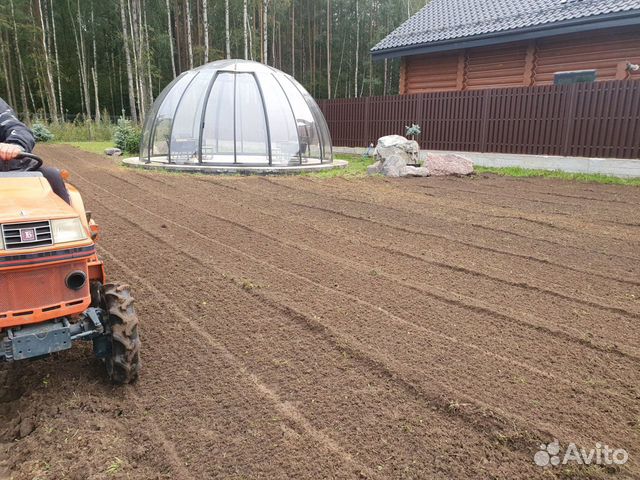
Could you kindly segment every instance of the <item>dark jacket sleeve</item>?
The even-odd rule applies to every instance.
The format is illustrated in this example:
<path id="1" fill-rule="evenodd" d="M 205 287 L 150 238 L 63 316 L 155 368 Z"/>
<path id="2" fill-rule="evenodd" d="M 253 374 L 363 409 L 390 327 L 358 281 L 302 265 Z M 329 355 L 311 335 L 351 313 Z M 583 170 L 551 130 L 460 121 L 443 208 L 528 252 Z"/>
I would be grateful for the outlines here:
<path id="1" fill-rule="evenodd" d="M 21 146 L 26 152 L 31 152 L 35 145 L 35 140 L 33 134 L 27 126 L 20 122 L 12 108 L 0 97 L 0 142 L 15 144 Z"/>

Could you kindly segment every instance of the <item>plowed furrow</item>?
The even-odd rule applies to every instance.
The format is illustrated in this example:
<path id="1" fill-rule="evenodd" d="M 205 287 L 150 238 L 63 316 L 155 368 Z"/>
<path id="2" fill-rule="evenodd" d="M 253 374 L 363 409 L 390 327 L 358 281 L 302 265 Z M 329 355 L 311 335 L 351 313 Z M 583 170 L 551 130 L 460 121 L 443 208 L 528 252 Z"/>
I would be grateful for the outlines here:
<path id="1" fill-rule="evenodd" d="M 136 386 L 114 390 L 100 379 L 101 369 L 85 345 L 22 368 L 25 380 L 10 401 L 12 412 L 37 404 L 41 415 L 34 433 L 8 448 L 0 444 L 0 476 L 8 464 L 14 478 L 103 478 L 115 456 L 123 460 L 121 478 L 534 478 L 590 475 L 594 471 L 540 469 L 531 461 L 540 444 L 556 438 L 591 448 L 598 442 L 628 449 L 631 459 L 640 455 L 640 351 L 635 341 L 639 334 L 640 280 L 635 189 L 533 179 L 486 178 L 417 180 L 277 178 L 219 178 L 139 172 L 117 167 L 111 160 L 62 147 L 44 147 L 41 151 L 69 170 L 102 229 L 101 250 L 110 280 L 121 279 L 134 284 L 143 335 L 143 376 Z M 614 477 L 638 476 L 639 470 L 633 460 Z"/>
<path id="2" fill-rule="evenodd" d="M 457 416 L 424 407 L 425 398 L 395 398 L 398 394 L 390 375 L 379 379 L 380 371 L 363 370 L 360 361 L 350 360 L 348 351 L 330 344 L 323 348 L 325 341 L 317 329 L 301 329 L 287 319 L 279 320 L 276 312 L 266 307 L 264 301 L 250 302 L 240 283 L 217 275 L 213 279 L 209 273 L 214 265 L 193 265 L 197 257 L 182 254 L 168 243 L 154 245 L 157 253 L 162 253 L 160 262 L 145 257 L 127 258 L 127 264 L 134 268 L 125 273 L 144 285 L 149 273 L 166 270 L 166 265 L 189 268 L 195 278 L 204 275 L 215 295 L 183 280 L 177 280 L 172 287 L 181 290 L 181 298 L 197 297 L 196 308 L 181 305 L 184 301 L 167 300 L 158 305 L 177 317 L 177 335 L 186 336 L 182 328 L 186 323 L 194 330 L 189 338 L 207 335 L 213 326 L 215 340 L 208 341 L 215 351 L 210 354 L 235 358 L 235 369 L 252 379 L 258 390 L 271 398 L 278 390 L 287 397 L 277 402 L 277 413 L 310 428 L 315 423 L 314 431 L 328 431 L 322 438 L 335 449 L 343 450 L 331 437 L 338 437 L 347 451 L 359 447 L 354 453 L 370 462 L 372 469 L 377 469 L 381 445 L 368 450 L 360 445 L 356 437 L 366 430 L 376 438 L 400 430 L 428 424 L 443 432 L 453 424 L 459 424 L 470 443 L 485 442 L 483 436 L 468 430 Z M 420 475 L 437 475 L 437 469 L 425 464 L 419 453 L 428 447 L 428 439 L 418 432 L 404 434 L 402 441 L 385 442 L 384 451 L 406 462 L 393 468 L 405 467 Z M 193 371 L 213 372 L 206 364 L 198 367 L 190 357 L 181 359 L 181 369 L 189 371 L 189 385 L 177 385 L 175 390 L 185 389 L 196 398 L 185 407 L 186 412 L 201 415 L 200 395 L 193 391 Z M 235 305 L 221 304 L 216 297 L 242 297 L 234 304 L 243 305 L 244 318 L 235 313 Z M 334 392 L 341 392 L 341 405 L 338 410 L 320 399 L 333 399 Z M 215 376 L 236 378 L 237 372 L 216 371 Z M 198 438 L 203 433 L 189 429 L 186 437 Z M 196 459 L 209 444 L 205 444 L 191 453 Z M 266 417 L 278 424 L 281 419 L 267 413 Z M 259 378 L 268 378 L 274 384 L 267 386 Z M 116 240 L 129 246 L 128 237 Z M 143 268 L 145 278 L 133 272 Z M 308 392 L 315 401 L 303 400 Z M 338 431 L 328 428 L 332 425 L 341 425 Z M 169 288 L 165 283 L 152 290 Z M 151 236 L 146 245 L 159 239 Z M 389 464 L 383 464 L 383 470 L 391 469 Z M 299 404 L 307 418 L 300 415 Z M 452 450 L 448 453 L 455 456 L 460 454 Z M 448 475 L 456 475 L 450 467 Z M 220 417 L 213 412 L 209 418 Z M 296 390 L 290 388 L 293 379 Z M 363 474 L 372 473 L 366 467 Z M 190 312 L 187 317 L 179 312 Z M 221 399 L 215 395 L 215 399 L 219 404 Z M 326 370 L 335 367 L 334 373 Z M 173 442 L 180 444 L 180 437 Z M 247 404 L 243 408 L 255 408 Z M 285 471 L 296 472 L 289 467 Z"/>
<path id="3" fill-rule="evenodd" d="M 482 375 L 480 371 L 474 371 L 472 372 L 468 372 L 473 374 L 473 378 L 465 378 L 465 382 L 466 381 L 471 383 L 470 390 L 474 390 L 475 388 L 479 387 L 480 383 L 475 386 L 477 387 L 473 387 L 473 383 L 475 383 L 475 380 L 481 380 L 477 377 Z M 332 317 L 337 319 L 336 315 L 338 312 L 334 310 L 336 308 L 332 305 L 317 304 L 318 309 L 332 311 L 333 313 Z M 376 325 L 375 330 L 373 331 L 378 331 L 389 320 L 388 315 L 383 315 L 380 321 L 380 326 Z M 415 362 L 416 358 L 411 358 L 410 354 L 408 359 L 407 357 L 401 362 L 406 365 L 410 365 L 411 363 Z M 535 390 L 539 390 L 540 386 L 533 385 L 522 387 L 526 390 L 530 388 Z M 375 315 L 373 305 L 367 305 L 366 309 L 370 311 L 369 314 Z M 453 376 L 460 377 L 460 371 L 456 376 L 452 372 L 444 376 L 449 377 Z M 342 325 L 342 328 L 352 329 L 354 326 L 350 324 L 348 325 Z M 368 334 L 366 338 L 375 338 L 375 335 Z M 479 354 L 475 354 L 471 353 L 471 358 L 475 358 Z M 421 337 L 425 335 L 421 332 L 416 336 Z M 194 230 L 190 230 L 191 234 L 198 233 Z M 305 298 L 309 299 L 309 294 L 302 296 Z M 492 400 L 493 403 L 497 403 L 496 398 Z M 526 379 L 527 375 L 528 374 L 524 373 L 524 378 Z M 309 308 L 309 305 L 305 304 L 305 308 Z M 401 357 L 406 357 L 406 353 L 405 355 L 400 354 Z M 527 384 L 528 380 L 525 380 L 523 384 Z M 353 336 L 356 337 L 353 333 L 348 333 Z M 397 323 L 398 317 L 394 318 Z M 205 235 L 198 235 L 199 238 Z M 485 359 L 484 364 L 486 365 L 487 361 Z M 482 382 L 482 383 L 486 385 L 486 382 Z M 479 401 L 480 405 L 483 401 Z M 567 394 L 562 394 L 563 397 Z M 225 257 L 229 257 L 226 254 Z M 398 356 L 397 352 L 395 356 Z M 195 258 L 195 253 L 193 254 Z M 359 334 L 362 335 L 362 333 Z"/>
<path id="4" fill-rule="evenodd" d="M 467 223 L 479 223 L 488 228 L 495 226 L 502 228 L 508 227 L 511 234 L 516 233 L 524 229 L 530 232 L 536 240 L 567 246 L 578 247 L 587 251 L 593 251 L 593 246 L 600 246 L 600 250 L 594 251 L 611 256 L 618 256 L 620 248 L 628 248 L 627 240 L 636 241 L 640 232 L 636 227 L 640 222 L 637 209 L 627 213 L 609 210 L 594 216 L 592 209 L 588 209 L 583 206 L 571 212 L 562 211 L 563 205 L 556 204 L 551 211 L 523 208 L 521 203 L 515 201 L 491 204 L 478 208 L 483 203 L 474 197 L 473 202 L 469 202 L 469 196 L 449 198 L 438 195 L 427 194 L 407 188 L 394 188 L 395 184 L 384 187 L 391 195 L 371 198 L 371 190 L 364 188 L 361 182 L 352 181 L 347 190 L 333 186 L 322 180 L 314 180 L 311 189 L 316 193 L 322 193 L 352 200 L 360 200 L 369 204 L 374 202 L 388 208 L 392 205 L 394 209 L 402 208 L 415 214 L 426 214 L 447 220 L 458 220 Z M 612 240 L 624 232 L 628 233 L 620 245 L 611 244 Z M 594 236 L 603 238 L 599 243 L 594 244 Z M 620 214 L 624 221 L 611 221 Z M 571 235 L 571 243 L 567 245 L 567 232 Z M 612 224 L 610 228 L 599 228 L 604 224 Z M 308 182 L 302 185 L 308 190 Z M 625 228 L 621 230 L 620 226 L 634 228 Z M 509 219 L 515 222 L 504 222 Z M 580 245 L 575 243 L 581 239 Z M 631 256 L 636 251 L 632 249 Z M 511 223 L 517 224 L 512 227 Z"/>
<path id="5" fill-rule="evenodd" d="M 171 361 L 159 349 L 161 343 L 150 342 L 148 355 L 155 363 L 145 362 L 146 376 L 173 374 L 170 389 L 156 392 L 148 389 L 146 408 L 161 412 L 165 434 L 172 437 L 171 444 L 180 452 L 193 473 L 202 475 L 257 474 L 248 469 L 238 458 L 245 447 L 260 453 L 261 457 L 255 460 L 256 465 L 269 465 L 271 456 L 286 457 L 287 445 L 277 445 L 284 429 L 297 430 L 296 441 L 299 445 L 322 456 L 330 461 L 317 466 L 317 474 L 328 471 L 343 475 L 361 472 L 370 475 L 372 470 L 356 461 L 337 444 L 310 424 L 297 408 L 281 399 L 277 393 L 260 381 L 254 373 L 211 332 L 211 327 L 217 326 L 222 311 L 208 312 L 206 300 L 196 303 L 173 300 L 173 293 L 165 294 L 162 290 L 171 292 L 172 288 L 163 285 L 159 288 L 147 279 L 149 262 L 143 276 L 102 247 L 101 251 L 123 276 L 140 286 L 141 304 L 170 315 L 173 322 L 147 326 L 145 330 L 173 338 L 172 348 L 180 354 Z M 263 430 L 254 432 L 255 441 L 262 442 L 264 436 L 272 441 L 273 451 L 265 450 L 256 445 L 220 445 L 219 440 L 233 440 L 233 430 L 247 427 Z M 206 442 L 197 447 L 192 442 L 204 433 L 207 438 L 215 441 L 215 449 L 225 452 L 218 462 L 227 466 L 218 465 L 216 471 L 196 471 L 199 465 L 198 459 L 204 457 L 211 445 Z M 294 464 L 275 465 L 277 471 L 293 471 L 303 468 L 304 462 L 302 457 Z M 212 430 L 211 419 L 224 419 L 222 423 Z M 229 392 L 234 392 L 241 398 L 227 398 Z M 188 419 L 189 428 L 180 428 L 180 424 Z M 228 405 L 237 405 L 240 410 L 234 413 Z M 199 296 L 213 301 L 211 305 L 215 307 L 218 303 L 208 296 Z M 180 392 L 189 392 L 189 398 L 185 401 Z M 185 404 L 177 407 L 175 398 L 182 400 Z M 175 408 L 184 409 L 184 414 L 176 413 Z M 186 298 L 194 295 L 185 289 Z M 143 307 L 142 313 L 152 314 Z M 240 429 L 236 435 L 245 436 Z M 162 258 L 169 261 L 169 253 Z"/>
<path id="6" fill-rule="evenodd" d="M 298 228 L 312 229 L 318 237 L 332 236 L 327 231 L 344 233 L 349 241 L 362 244 L 444 268 L 486 278 L 513 286 L 519 286 L 545 292 L 551 295 L 624 315 L 628 314 L 635 317 L 639 304 L 640 290 L 630 291 L 627 285 L 610 279 L 603 281 L 586 274 L 580 275 L 564 269 L 552 269 L 523 263 L 520 268 L 514 268 L 513 259 L 509 259 L 511 263 L 507 263 L 504 256 L 490 255 L 475 258 L 467 255 L 461 255 L 460 251 L 447 248 L 440 252 L 435 248 L 448 246 L 430 242 L 426 251 L 423 240 L 417 235 L 414 242 L 410 235 L 405 235 L 401 244 L 396 249 L 388 246 L 398 244 L 396 233 L 374 228 L 370 228 L 366 230 L 351 228 L 349 224 L 339 224 L 334 217 L 327 216 L 329 221 L 325 222 L 318 218 L 312 222 L 306 221 L 308 209 L 294 207 L 282 209 L 290 204 L 283 204 L 279 197 L 273 198 L 239 189 L 233 186 L 233 182 L 216 182 L 198 179 L 198 185 L 183 182 L 175 183 L 176 178 L 165 177 L 164 189 L 213 195 L 228 202 L 224 205 L 232 210 L 242 206 L 249 213 L 258 212 L 263 215 L 295 223 Z M 269 206 L 269 210 L 252 208 L 254 203 L 238 204 L 237 197 L 238 193 L 255 198 L 255 204 Z M 146 175 L 140 174 L 136 177 L 144 182 Z M 317 239 L 314 237 L 306 237 L 305 243 Z M 585 280 L 589 282 L 587 290 L 584 284 Z M 575 285 L 581 285 L 581 289 L 576 289 Z"/>
<path id="7" fill-rule="evenodd" d="M 626 221 L 629 217 L 634 218 L 638 215 L 632 203 L 604 201 L 585 197 L 577 197 L 548 194 L 537 192 L 530 193 L 526 191 L 514 193 L 506 193 L 504 188 L 479 189 L 455 188 L 434 183 L 427 185 L 415 185 L 407 190 L 418 195 L 426 191 L 431 196 L 451 199 L 457 201 L 473 196 L 476 200 L 476 204 L 485 205 L 490 208 L 505 208 L 504 205 L 512 205 L 525 212 L 535 214 L 540 212 L 553 215 L 561 214 L 574 216 L 584 220 L 588 219 L 602 223 L 610 223 L 624 226 L 636 224 Z M 595 202 L 594 208 L 590 210 L 591 202 Z M 561 197 L 552 199 L 542 199 L 546 197 Z M 602 203 L 608 204 L 608 208 L 603 208 Z"/>
<path id="8" fill-rule="evenodd" d="M 491 245 L 500 244 L 508 247 L 510 243 L 499 239 L 487 242 L 477 242 L 483 238 L 470 236 L 470 241 L 462 240 L 456 236 L 437 233 L 437 230 L 428 232 L 423 230 L 411 228 L 385 221 L 375 219 L 369 214 L 359 215 L 348 213 L 340 209 L 320 207 L 315 204 L 300 203 L 291 200 L 291 205 L 304 210 L 303 216 L 308 217 L 316 212 L 328 213 L 327 217 L 335 219 L 336 215 L 345 218 L 349 224 L 353 220 L 358 220 L 370 224 L 367 229 L 372 229 L 371 224 L 398 230 L 403 234 L 413 234 L 439 241 L 446 245 L 455 244 L 481 251 L 485 255 L 489 252 L 526 260 L 557 268 L 561 270 L 568 270 L 588 276 L 594 276 L 602 278 L 608 281 L 620 282 L 629 285 L 640 286 L 640 281 L 636 280 L 637 274 L 634 263 L 627 262 L 623 269 L 623 273 L 619 276 L 613 276 L 620 271 L 614 269 L 614 275 L 599 273 L 601 269 L 609 270 L 610 268 L 602 263 L 595 266 L 593 270 L 585 270 L 577 266 L 571 266 L 568 263 L 572 263 L 570 257 L 567 263 L 560 263 L 554 260 L 555 256 L 550 253 L 546 256 L 544 251 L 537 255 L 522 254 L 515 251 L 492 247 Z M 583 257 L 571 255 L 575 260 L 575 265 L 581 265 L 584 263 L 577 260 Z M 540 250 L 532 249 L 536 252 Z"/>
<path id="9" fill-rule="evenodd" d="M 409 234 L 414 233 L 425 237 L 440 239 L 449 244 L 453 242 L 466 247 L 507 255 L 558 267 L 562 269 L 568 269 L 588 275 L 601 277 L 608 280 L 615 280 L 632 285 L 640 286 L 640 267 L 636 266 L 638 262 L 631 262 L 627 259 L 612 262 L 612 258 L 603 258 L 598 261 L 596 257 L 590 256 L 592 270 L 585 270 L 579 267 L 584 265 L 583 256 L 571 249 L 559 250 L 558 246 L 546 248 L 539 244 L 535 244 L 535 238 L 529 238 L 530 246 L 517 245 L 536 253 L 535 255 L 518 253 L 522 250 L 510 247 L 517 242 L 510 242 L 503 237 L 484 238 L 484 236 L 473 235 L 460 229 L 455 230 L 439 228 L 433 228 L 433 219 L 429 219 L 428 224 L 422 223 L 416 223 L 415 219 L 399 222 L 399 215 L 381 215 L 379 210 L 370 210 L 362 212 L 340 205 L 323 207 L 317 206 L 326 204 L 331 202 L 306 201 L 293 195 L 283 195 L 276 192 L 268 194 L 254 184 L 247 183 L 242 185 L 241 190 L 286 200 L 294 206 L 327 213 L 332 217 L 339 215 L 351 220 L 356 220 L 391 228 Z M 561 257 L 564 263 L 558 263 L 555 259 L 560 251 L 565 254 Z M 493 248 L 497 243 L 507 248 Z M 305 217 L 311 213 L 307 210 Z M 600 272 L 612 272 L 607 274 Z"/>
<path id="10" fill-rule="evenodd" d="M 564 256 L 576 256 L 576 250 L 602 255 L 604 265 L 609 265 L 613 260 L 622 266 L 630 260 L 638 260 L 637 252 L 640 247 L 637 231 L 628 234 L 622 239 L 615 237 L 620 233 L 620 229 L 593 229 L 591 223 L 584 223 L 567 228 L 552 222 L 543 217 L 539 219 L 526 218 L 521 214 L 511 216 L 512 222 L 505 222 L 504 218 L 491 221 L 486 218 L 485 211 L 465 208 L 462 214 L 452 214 L 450 204 L 441 200 L 422 209 L 414 198 L 408 197 L 402 203 L 384 198 L 377 200 L 365 192 L 360 200 L 352 199 L 355 187 L 347 194 L 329 195 L 318 187 L 314 189 L 294 187 L 281 180 L 263 179 L 271 184 L 282 189 L 290 189 L 304 196 L 312 195 L 311 201 L 329 206 L 352 204 L 353 210 L 370 216 L 372 204 L 376 206 L 376 218 L 386 212 L 388 216 L 403 220 L 405 224 L 421 227 L 425 225 L 432 229 L 437 228 L 460 236 L 469 235 L 471 239 L 479 234 L 473 228 L 481 229 L 489 233 L 485 236 L 509 241 L 509 236 L 528 240 L 531 249 L 540 250 L 542 244 L 547 244 Z M 572 242 L 567 242 L 567 232 L 571 233 Z M 514 211 L 510 206 L 509 211 Z"/>
<path id="11" fill-rule="evenodd" d="M 628 205 L 632 207 L 639 200 L 640 194 L 635 187 L 622 187 L 615 185 L 566 181 L 555 179 L 551 180 L 542 178 L 523 178 L 493 175 L 481 174 L 479 176 L 462 179 L 462 184 L 458 178 L 439 178 L 438 186 L 457 188 L 463 185 L 488 191 L 504 190 L 511 191 L 516 191 L 520 194 L 531 194 L 532 198 L 547 198 L 551 196 L 559 198 L 558 202 L 565 198 L 598 202 L 611 205 L 607 208 Z"/>
<path id="12" fill-rule="evenodd" d="M 468 286 L 470 282 L 487 293 L 507 289 L 494 299 L 504 301 L 505 296 L 515 307 L 537 301 L 536 314 L 540 316 L 555 315 L 561 318 L 560 322 L 577 331 L 584 331 L 585 327 L 596 324 L 603 311 L 616 314 L 619 325 L 624 326 L 614 333 L 619 334 L 613 342 L 623 344 L 630 338 L 635 337 L 635 333 L 630 334 L 629 329 L 635 329 L 640 315 L 637 311 L 630 311 L 623 308 L 616 308 L 598 301 L 583 299 L 541 288 L 507 281 L 443 264 L 381 245 L 368 245 L 379 250 L 376 268 L 382 268 L 381 272 L 394 273 L 396 281 L 415 265 L 416 260 L 429 264 L 431 268 L 417 271 L 409 287 L 414 288 L 418 285 L 433 285 L 439 280 L 444 281 L 449 285 L 449 290 L 455 290 L 462 295 L 469 295 Z M 307 250 L 313 245 L 312 255 L 320 255 L 338 246 L 341 253 L 349 258 L 360 260 L 360 268 L 367 274 L 366 265 L 370 255 L 361 249 L 364 239 L 354 243 L 352 239 L 353 234 L 339 236 L 305 224 L 295 222 L 293 227 L 289 218 L 288 223 L 280 224 L 281 215 L 268 215 L 251 208 L 243 208 L 243 218 L 256 217 L 251 225 L 239 223 L 231 219 L 205 211 L 208 216 L 231 224 L 280 243 L 289 248 L 303 248 Z M 219 198 L 217 202 L 223 202 L 224 212 L 243 207 L 232 201 L 228 203 Z M 605 338 L 611 336 L 611 329 L 603 328 L 596 336 Z M 272 227 L 268 233 L 261 230 L 265 225 L 269 227 L 275 222 L 279 223 Z M 283 231 L 291 241 L 284 242 L 281 238 Z M 508 317 L 520 319 L 521 315 L 510 313 Z M 146 189 L 148 194 L 162 196 L 155 192 Z M 569 301 L 565 306 L 556 299 Z M 268 222 L 263 221 L 265 216 L 269 217 Z M 190 194 L 188 187 L 183 193 Z M 433 293 L 427 289 L 423 294 Z M 474 275 L 474 280 L 470 279 L 468 275 Z M 580 342 L 586 342 L 584 338 L 580 337 Z M 591 307 L 598 309 L 592 313 Z M 634 351 L 636 347 L 630 347 L 630 351 Z M 385 251 L 391 255 L 385 257 Z M 544 298 L 548 295 L 556 298 Z M 554 320 L 554 329 L 557 324 Z"/>
<path id="13" fill-rule="evenodd" d="M 523 312 L 519 316 L 508 309 L 505 311 L 508 313 L 500 313 L 490 308 L 480 306 L 477 301 L 471 299 L 467 299 L 466 302 L 461 302 L 462 306 L 472 310 L 480 308 L 491 314 L 499 316 L 499 317 L 504 316 L 513 320 L 511 321 L 520 322 L 520 317 L 531 318 L 529 314 Z M 282 243 L 282 241 L 272 236 L 265 234 L 247 226 L 231 220 L 222 218 L 215 215 L 207 214 L 217 220 L 225 222 L 240 228 L 246 232 L 248 231 L 253 237 L 256 234 L 262 235 L 269 240 Z M 618 341 L 634 336 L 622 329 L 621 335 L 618 339 Z M 569 331 L 581 332 L 577 325 L 573 325 L 570 323 L 568 325 Z M 586 344 L 592 343 L 586 337 L 584 338 L 579 337 L 575 340 Z M 536 328 L 545 328 L 547 327 L 542 327 L 534 321 L 533 323 L 527 323 L 527 324 Z M 553 327 L 548 331 L 557 333 L 558 335 L 561 331 Z M 325 247 L 318 250 L 314 255 L 322 254 L 321 252 L 327 249 Z M 287 246 L 291 248 L 301 248 L 294 244 L 288 244 Z M 635 353 L 635 347 L 629 345 L 628 350 Z M 608 350 L 614 345 L 607 345 L 601 348 Z M 432 291 L 425 290 L 425 294 L 435 295 Z M 628 324 L 631 328 L 636 324 L 632 320 L 632 323 Z M 459 299 L 454 298 L 449 301 L 459 302 Z M 413 285 L 407 285 L 407 287 L 414 288 L 419 288 Z M 440 296 L 439 299 L 445 301 L 445 297 Z M 465 298 L 464 293 L 459 296 Z M 364 272 L 367 273 L 366 266 Z M 575 322 L 575 319 L 571 321 Z"/>

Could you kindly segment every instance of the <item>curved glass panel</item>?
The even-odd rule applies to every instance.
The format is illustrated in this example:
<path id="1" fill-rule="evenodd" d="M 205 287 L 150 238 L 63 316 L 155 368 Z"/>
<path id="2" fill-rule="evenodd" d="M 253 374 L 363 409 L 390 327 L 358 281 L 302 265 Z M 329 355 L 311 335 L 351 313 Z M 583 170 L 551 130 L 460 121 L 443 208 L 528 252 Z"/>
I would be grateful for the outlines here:
<path id="1" fill-rule="evenodd" d="M 232 73 L 217 73 L 206 106 L 202 136 L 202 163 L 209 163 L 230 164 L 235 163 L 235 153 L 234 102 L 235 80 L 236 75 Z"/>
<path id="2" fill-rule="evenodd" d="M 309 95 L 305 96 L 305 97 L 310 108 L 315 118 L 320 136 L 324 162 L 329 163 L 333 161 L 332 143 L 330 133 L 325 118 L 315 100 Z"/>
<path id="3" fill-rule="evenodd" d="M 141 137 L 141 157 L 144 161 L 149 162 L 151 154 L 151 145 L 152 135 L 156 121 L 156 117 L 159 109 L 168 93 L 169 93 L 178 79 L 175 79 L 162 91 L 154 103 L 151 109 L 148 113 L 145 119 L 143 131 Z"/>
<path id="4" fill-rule="evenodd" d="M 287 75 L 287 77 L 294 86 L 299 90 L 306 102 L 314 118 L 316 125 L 316 129 L 320 139 L 320 147 L 322 151 L 322 158 L 329 163 L 333 161 L 331 139 L 327 123 L 318 105 L 311 95 L 297 82 L 291 77 Z"/>
<path id="5" fill-rule="evenodd" d="M 150 140 L 152 127 L 154 123 L 152 117 L 154 117 L 157 109 L 155 103 L 151 111 L 147 116 L 145 120 L 143 129 L 141 137 L 140 150 L 140 158 L 146 162 L 150 161 Z"/>
<path id="6" fill-rule="evenodd" d="M 313 164 L 321 162 L 320 147 L 316 123 L 312 113 L 302 95 L 296 86 L 291 82 L 287 76 L 282 75 L 277 79 L 289 100 L 294 114 L 294 118 L 300 143 L 300 154 L 302 158 L 302 164 Z"/>
<path id="7" fill-rule="evenodd" d="M 171 162 L 180 164 L 191 163 L 199 163 L 199 157 L 198 153 L 201 125 L 202 111 L 204 107 L 203 99 L 213 78 L 215 72 L 211 71 L 202 71 L 198 75 L 187 87 L 177 108 L 174 118 L 174 122 L 171 135 L 171 143 L 170 147 L 171 157 Z"/>
<path id="8" fill-rule="evenodd" d="M 150 133 L 152 128 L 153 122 L 148 119 L 145 121 L 145 125 L 141 136 L 140 153 L 140 157 L 143 161 L 148 163 L 150 160 Z"/>
<path id="9" fill-rule="evenodd" d="M 177 106 L 185 90 L 189 84 L 198 73 L 191 70 L 181 76 L 163 100 L 156 116 L 151 147 L 151 153 L 152 161 L 157 162 L 169 162 L 169 151 L 171 132 L 174 121 L 174 117 Z"/>
<path id="10" fill-rule="evenodd" d="M 306 102 L 314 117 L 318 134 L 320 139 L 320 144 L 322 152 L 322 156 L 323 160 L 329 163 L 333 161 L 331 138 L 327 124 L 323 114 L 313 97 L 299 84 L 291 77 L 288 78 L 296 85 L 301 92 Z"/>
<path id="11" fill-rule="evenodd" d="M 235 92 L 235 127 L 236 163 L 249 164 L 269 164 L 269 141 L 264 107 L 260 90 L 252 73 L 241 73 L 235 75 L 236 79 Z"/>
<path id="12" fill-rule="evenodd" d="M 300 144 L 296 127 L 295 119 L 291 105 L 284 91 L 271 72 L 261 72 L 256 74 L 261 86 L 262 91 L 269 93 L 264 95 L 265 105 L 269 122 L 272 157 L 272 165 L 293 165 L 301 163 L 300 148 Z"/>
<path id="13" fill-rule="evenodd" d="M 255 62 L 240 60 L 221 60 L 185 73 L 176 79 L 164 90 L 155 103 L 145 123 L 141 144 L 141 156 L 153 162 L 167 162 L 183 164 L 194 164 L 198 163 L 226 165 L 234 164 L 287 166 L 332 162 L 331 137 L 325 120 L 316 102 L 295 79 L 271 67 Z"/>

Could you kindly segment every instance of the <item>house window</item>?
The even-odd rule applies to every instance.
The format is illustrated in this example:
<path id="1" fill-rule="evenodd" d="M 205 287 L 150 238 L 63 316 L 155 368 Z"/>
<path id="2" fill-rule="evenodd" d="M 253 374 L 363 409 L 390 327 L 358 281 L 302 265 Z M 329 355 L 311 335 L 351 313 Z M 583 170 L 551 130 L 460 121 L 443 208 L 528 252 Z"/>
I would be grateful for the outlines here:
<path id="1" fill-rule="evenodd" d="M 581 70 L 579 71 L 574 71 L 556 72 L 554 75 L 554 85 L 563 85 L 579 83 L 592 83 L 596 81 L 597 77 L 597 70 Z"/>

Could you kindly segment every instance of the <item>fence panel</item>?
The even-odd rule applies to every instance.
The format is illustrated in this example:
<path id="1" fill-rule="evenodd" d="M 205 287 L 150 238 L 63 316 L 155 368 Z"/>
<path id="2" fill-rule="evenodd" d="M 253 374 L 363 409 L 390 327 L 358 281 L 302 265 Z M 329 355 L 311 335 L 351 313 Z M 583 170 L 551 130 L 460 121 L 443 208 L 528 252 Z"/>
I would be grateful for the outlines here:
<path id="1" fill-rule="evenodd" d="M 385 134 L 404 134 L 406 126 L 415 123 L 420 124 L 423 132 L 419 139 L 422 148 L 441 150 L 596 157 L 640 158 L 640 81 L 610 81 L 587 84 L 492 89 L 458 92 L 443 92 L 397 96 L 383 96 L 353 99 L 324 100 L 319 103 L 329 125 L 334 145 L 352 147 L 369 145 Z"/>

